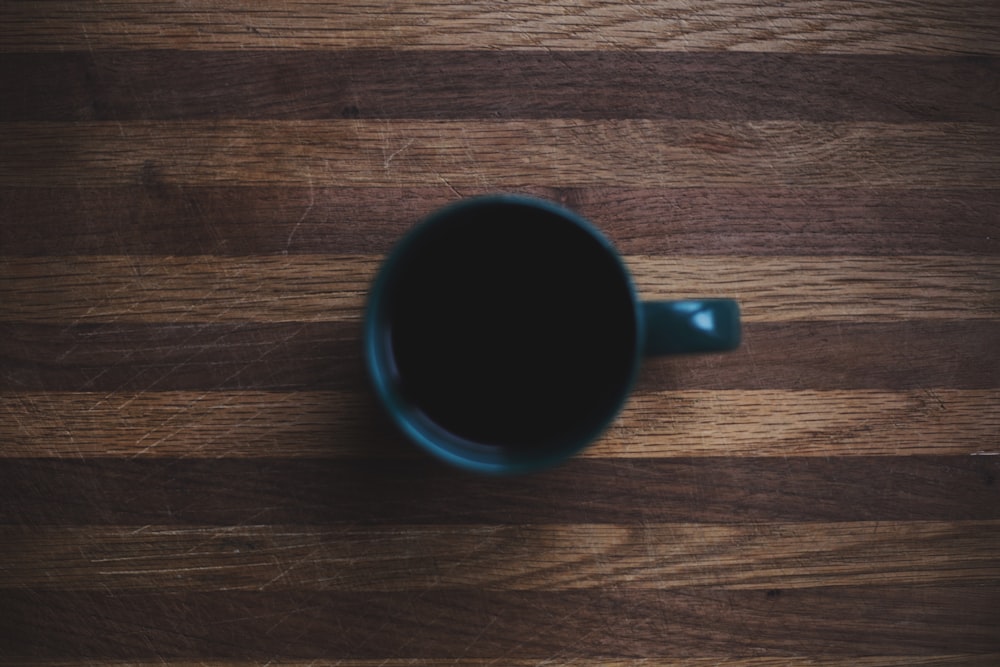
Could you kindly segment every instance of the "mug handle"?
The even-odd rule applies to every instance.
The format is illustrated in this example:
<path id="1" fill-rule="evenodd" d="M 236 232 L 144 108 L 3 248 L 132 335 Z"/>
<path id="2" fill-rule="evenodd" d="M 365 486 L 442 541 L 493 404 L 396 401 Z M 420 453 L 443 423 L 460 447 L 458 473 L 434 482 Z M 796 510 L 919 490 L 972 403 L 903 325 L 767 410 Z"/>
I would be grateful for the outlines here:
<path id="1" fill-rule="evenodd" d="M 699 299 L 672 301 L 646 301 L 641 303 L 645 333 L 644 356 L 727 351 L 738 348 L 741 338 L 740 313 L 737 301 L 729 299 Z"/>

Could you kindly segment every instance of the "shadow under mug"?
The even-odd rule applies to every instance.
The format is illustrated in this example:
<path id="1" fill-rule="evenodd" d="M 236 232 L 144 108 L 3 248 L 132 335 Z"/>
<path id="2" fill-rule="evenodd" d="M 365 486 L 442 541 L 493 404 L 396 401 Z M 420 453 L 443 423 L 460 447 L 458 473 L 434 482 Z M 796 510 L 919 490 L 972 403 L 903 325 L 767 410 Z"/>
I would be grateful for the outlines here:
<path id="1" fill-rule="evenodd" d="M 624 263 L 610 242 L 582 217 L 549 201 L 518 195 L 492 195 L 462 200 L 433 213 L 406 234 L 383 263 L 369 294 L 364 325 L 364 356 L 375 393 L 390 417 L 409 439 L 438 458 L 467 470 L 498 475 L 544 469 L 569 457 L 597 438 L 613 420 L 629 395 L 643 356 L 734 350 L 741 340 L 738 303 L 728 299 L 640 301 Z"/>

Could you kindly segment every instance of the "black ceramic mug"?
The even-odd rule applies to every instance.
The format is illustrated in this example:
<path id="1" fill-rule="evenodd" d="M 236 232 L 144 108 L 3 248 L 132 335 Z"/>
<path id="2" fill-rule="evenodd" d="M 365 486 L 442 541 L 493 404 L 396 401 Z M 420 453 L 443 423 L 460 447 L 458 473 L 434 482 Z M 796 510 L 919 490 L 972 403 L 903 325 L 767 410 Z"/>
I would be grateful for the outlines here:
<path id="1" fill-rule="evenodd" d="M 726 299 L 642 302 L 617 251 L 593 226 L 578 215 L 551 202 L 517 195 L 494 195 L 464 200 L 433 213 L 404 237 L 383 264 L 370 293 L 364 328 L 364 354 L 375 392 L 393 421 L 414 443 L 451 464 L 483 473 L 517 473 L 546 467 L 567 458 L 597 438 L 623 407 L 643 356 L 729 350 L 738 346 L 741 335 L 737 302 Z"/>

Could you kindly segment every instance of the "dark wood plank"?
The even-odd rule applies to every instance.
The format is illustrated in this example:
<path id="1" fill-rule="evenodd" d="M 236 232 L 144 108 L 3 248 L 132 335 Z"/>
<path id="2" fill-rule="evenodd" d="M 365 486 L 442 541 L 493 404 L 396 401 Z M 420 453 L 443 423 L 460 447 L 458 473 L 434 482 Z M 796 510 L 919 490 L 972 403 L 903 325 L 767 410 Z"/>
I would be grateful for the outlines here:
<path id="1" fill-rule="evenodd" d="M 405 51 L 364 49 L 345 51 L 126 51 L 5 54 L 0 61 L 0 121 L 137 120 L 228 118 L 262 119 L 399 118 L 441 119 L 472 118 L 651 118 L 733 120 L 993 121 L 1000 113 L 1000 58 L 749 53 L 668 53 L 652 51 Z"/>
<path id="2" fill-rule="evenodd" d="M 150 391 L 189 388 L 215 389 L 228 388 L 348 388 L 356 391 L 365 386 L 361 357 L 359 322 L 288 323 L 276 324 L 246 322 L 226 324 L 161 325 L 153 326 L 133 325 L 27 326 L 15 324 L 0 324 L 3 372 L 0 387 L 6 390 L 55 389 L 59 387 L 74 391 Z"/>
<path id="3" fill-rule="evenodd" d="M 162 183 L 106 188 L 0 188 L 0 254 L 8 256 L 89 254 L 244 255 L 291 253 L 382 254 L 418 219 L 459 197 L 446 186 L 376 189 L 360 187 L 190 187 Z M 595 222 L 624 253 L 706 255 L 889 255 L 944 254 L 995 255 L 1000 253 L 1000 190 L 953 189 L 821 188 L 760 187 L 734 188 L 525 187 L 516 190 L 563 203 Z M 487 194 L 491 188 L 465 189 L 464 195 Z"/>
<path id="4" fill-rule="evenodd" d="M 1 391 L 142 391 L 246 389 L 341 389 L 358 392 L 366 387 L 361 353 L 360 322 L 339 322 L 151 324 L 88 324 L 53 325 L 0 323 Z M 890 322 L 747 322 L 741 349 L 731 354 L 646 360 L 637 387 L 642 391 L 706 389 L 920 389 L 925 388 L 994 389 L 1000 376 L 1000 329 L 993 320 L 910 320 Z"/>
<path id="5" fill-rule="evenodd" d="M 994 352 L 1000 345 L 1000 328 L 992 321 L 907 321 L 879 323 L 825 322 L 746 323 L 741 349 L 730 354 L 647 360 L 643 365 L 638 386 L 641 390 L 751 388 L 779 387 L 789 389 L 911 389 L 933 387 L 991 388 L 996 386 L 1000 371 L 1000 358 Z"/>
<path id="6" fill-rule="evenodd" d="M 645 459 L 575 459 L 556 470 L 520 478 L 483 478 L 452 470 L 440 462 L 406 457 L 397 460 L 277 459 L 0 459 L 0 524 L 74 525 L 83 524 L 161 525 L 322 524 L 592 523 L 693 522 L 730 523 L 826 521 L 917 521 L 988 520 L 1000 518 L 1000 456 L 918 457 L 764 457 Z"/>
<path id="7" fill-rule="evenodd" d="M 872 654 L 921 655 L 955 652 L 994 653 L 1000 649 L 996 628 L 1000 621 L 1000 586 L 992 585 L 944 587 L 869 587 L 809 590 L 735 591 L 688 590 L 666 591 L 491 592 L 478 590 L 407 593 L 219 592 L 166 595 L 101 592 L 76 593 L 0 590 L 0 653 L 14 657 L 115 659 L 231 657 L 264 660 L 275 658 L 340 658 L 431 657 L 529 658 L 560 661 L 589 656 L 650 657 L 704 657 L 751 653 L 768 657 L 812 653 L 859 657 Z"/>

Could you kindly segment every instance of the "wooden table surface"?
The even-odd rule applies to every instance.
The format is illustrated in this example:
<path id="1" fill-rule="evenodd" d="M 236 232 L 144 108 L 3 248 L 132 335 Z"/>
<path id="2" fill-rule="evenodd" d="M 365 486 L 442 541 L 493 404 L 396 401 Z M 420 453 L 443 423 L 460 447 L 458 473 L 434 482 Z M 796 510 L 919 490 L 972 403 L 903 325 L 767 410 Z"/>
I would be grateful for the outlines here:
<path id="1" fill-rule="evenodd" d="M 998 665 L 1000 653 L 1000 5 L 993 0 L 808 0 L 498 1 L 13 0 L 0 4 L 0 663 L 453 665 Z M 398 236 L 429 211 L 460 197 L 495 191 L 527 192 L 561 201 L 594 221 L 621 248 L 645 298 L 736 296 L 745 310 L 745 344 L 733 355 L 650 360 L 622 416 L 593 448 L 553 471 L 521 478 L 482 480 L 417 455 L 386 423 L 366 387 L 359 347 L 360 315 L 372 273 Z"/>

